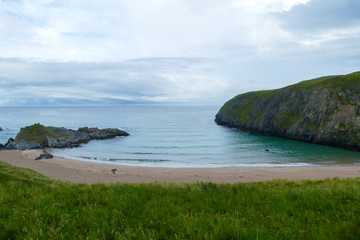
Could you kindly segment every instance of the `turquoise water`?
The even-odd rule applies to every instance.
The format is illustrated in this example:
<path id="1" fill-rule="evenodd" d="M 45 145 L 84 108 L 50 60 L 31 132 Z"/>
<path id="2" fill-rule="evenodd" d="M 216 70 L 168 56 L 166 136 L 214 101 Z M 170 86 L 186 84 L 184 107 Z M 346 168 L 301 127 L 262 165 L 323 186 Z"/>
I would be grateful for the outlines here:
<path id="1" fill-rule="evenodd" d="M 225 127 L 219 126 L 214 123 L 214 118 L 220 106 L 148 105 L 120 105 L 122 106 L 89 107 L 0 107 L 0 125 L 4 130 L 0 132 L 0 143 L 5 143 L 9 137 L 15 137 L 20 128 L 37 122 L 49 126 L 61 126 L 74 129 L 84 126 L 104 128 L 109 127 L 114 127 L 122 129 L 130 133 L 130 136 L 107 140 L 93 141 L 78 148 L 53 150 L 52 153 L 58 156 L 84 161 L 98 162 L 134 166 L 161 167 L 215 167 L 294 166 L 329 165 L 339 164 L 344 165 L 360 165 L 360 153 L 353 152 L 340 149 L 273 137 L 256 135 Z M 269 152 L 264 150 L 269 148 Z"/>

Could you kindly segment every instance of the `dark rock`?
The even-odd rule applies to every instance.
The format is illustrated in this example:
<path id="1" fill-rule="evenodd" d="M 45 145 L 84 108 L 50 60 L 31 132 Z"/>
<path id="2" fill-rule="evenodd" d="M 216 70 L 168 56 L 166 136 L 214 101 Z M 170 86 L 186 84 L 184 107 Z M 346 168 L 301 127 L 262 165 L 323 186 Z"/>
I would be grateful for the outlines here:
<path id="1" fill-rule="evenodd" d="M 44 155 L 45 159 L 50 159 L 54 157 L 53 155 L 47 152 L 45 152 Z"/>
<path id="2" fill-rule="evenodd" d="M 108 129 L 103 129 L 95 131 L 89 133 L 89 136 L 94 139 L 105 139 L 114 138 L 117 136 L 128 136 L 129 134 L 121 130 L 113 128 L 106 128 Z"/>
<path id="3" fill-rule="evenodd" d="M 35 160 L 39 160 L 43 158 L 48 159 L 50 159 L 54 157 L 53 155 L 46 151 L 45 152 L 41 154 L 36 158 L 35 159 Z"/>
<path id="4" fill-rule="evenodd" d="M 13 139 L 14 138 L 9 138 L 8 142 L 4 145 L 4 148 L 7 150 L 21 150 L 34 149 L 38 149 L 43 147 L 39 144 L 35 143 L 29 143 L 23 139 L 22 139 L 18 142 Z"/>
<path id="5" fill-rule="evenodd" d="M 0 126 L 0 131 L 2 131 L 3 130 Z"/>
<path id="6" fill-rule="evenodd" d="M 8 145 L 15 141 L 13 138 L 9 138 L 6 144 L 4 145 Z"/>
<path id="7" fill-rule="evenodd" d="M 17 150 L 21 150 L 34 149 L 40 149 L 44 147 L 42 144 L 35 143 L 31 142 L 28 142 L 22 139 L 22 140 L 19 141 L 21 142 L 17 142 L 15 146 Z"/>
<path id="8" fill-rule="evenodd" d="M 78 131 L 81 132 L 82 132 L 90 133 L 95 132 L 100 130 L 98 128 L 94 128 L 82 127 L 83 128 L 79 128 Z"/>
<path id="9" fill-rule="evenodd" d="M 237 96 L 227 102 L 217 113 L 215 121 L 220 125 L 237 128 L 241 130 L 257 133 L 282 137 L 314 143 L 360 151 L 360 71 L 346 75 L 324 77 L 303 82 L 280 89 L 245 93 Z"/>

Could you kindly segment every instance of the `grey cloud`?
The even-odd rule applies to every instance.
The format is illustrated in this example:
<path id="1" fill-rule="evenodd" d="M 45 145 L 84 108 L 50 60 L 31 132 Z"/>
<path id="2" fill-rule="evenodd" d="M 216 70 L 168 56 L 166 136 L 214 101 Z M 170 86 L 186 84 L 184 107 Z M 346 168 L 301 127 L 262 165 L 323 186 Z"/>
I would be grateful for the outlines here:
<path id="1" fill-rule="evenodd" d="M 290 11 L 281 13 L 282 14 L 276 14 L 283 23 L 284 27 L 293 31 L 296 30 L 309 30 L 313 31 L 326 29 L 346 27 L 350 27 L 354 25 L 359 26 L 360 24 L 360 1 L 356 0 L 313 0 L 305 5 L 298 5 L 292 8 Z"/>
<path id="2" fill-rule="evenodd" d="M 344 74 L 359 70 L 360 57 L 355 55 L 330 58 L 309 57 L 305 55 L 304 56 L 288 59 L 260 59 L 228 61 L 214 61 L 210 59 L 172 58 L 159 58 L 139 59 L 117 62 L 82 63 L 70 62 L 37 62 L 18 59 L 0 59 L 0 105 L 18 105 L 81 104 L 116 104 L 128 102 L 142 103 L 147 102 L 209 102 L 213 101 L 220 104 L 237 94 L 249 91 L 276 88 L 300 81 L 325 75 Z"/>
<path id="3" fill-rule="evenodd" d="M 120 62 L 78 63 L 74 62 L 52 62 L 26 61 L 19 59 L 0 59 L 0 87 L 3 91 L 0 98 L 2 101 L 9 100 L 22 102 L 27 98 L 29 103 L 40 102 L 51 102 L 55 99 L 70 103 L 72 99 L 79 99 L 83 102 L 99 101 L 103 103 L 125 101 L 177 101 L 196 100 L 197 96 L 207 91 L 212 94 L 215 98 L 223 93 L 226 86 L 220 82 L 218 87 L 213 85 L 218 83 L 214 71 L 203 71 L 213 64 L 210 60 L 201 59 L 175 58 L 152 58 L 148 59 L 139 59 Z M 208 83 L 209 89 L 205 90 L 204 86 L 197 86 L 197 82 Z"/>
<path id="4" fill-rule="evenodd" d="M 338 59 L 347 59 L 358 56 L 360 49 L 360 1 L 356 0 L 313 0 L 304 5 L 299 5 L 295 6 L 286 12 L 276 13 L 271 14 L 279 23 L 283 30 L 289 33 L 289 41 L 285 42 L 279 46 L 275 46 L 269 56 L 274 58 L 279 57 L 290 59 L 299 60 L 317 61 L 318 64 L 326 62 L 339 61 L 339 65 L 345 64 Z M 304 68 L 308 66 L 301 64 Z"/>

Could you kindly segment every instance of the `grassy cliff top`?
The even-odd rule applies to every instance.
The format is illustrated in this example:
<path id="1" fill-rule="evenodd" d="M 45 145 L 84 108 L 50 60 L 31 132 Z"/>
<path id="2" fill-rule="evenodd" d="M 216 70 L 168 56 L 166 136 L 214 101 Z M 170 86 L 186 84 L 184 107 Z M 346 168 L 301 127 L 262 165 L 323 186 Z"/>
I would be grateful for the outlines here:
<path id="1" fill-rule="evenodd" d="M 19 133 L 17 135 L 15 139 L 19 143 L 22 139 L 30 143 L 38 143 L 40 144 L 45 142 L 47 136 L 50 136 L 54 138 L 60 138 L 61 136 L 53 131 L 53 130 L 42 125 L 38 123 L 21 129 Z"/>
<path id="2" fill-rule="evenodd" d="M 286 93 L 288 94 L 301 91 L 310 92 L 316 89 L 327 89 L 335 94 L 339 91 L 347 92 L 350 91 L 357 91 L 356 94 L 360 94 L 360 72 L 355 72 L 350 74 L 344 75 L 340 75 L 328 76 L 302 81 L 298 83 L 281 88 L 277 89 L 269 90 L 256 91 L 240 94 L 229 100 L 222 108 L 221 112 L 228 110 L 230 104 L 237 104 L 239 101 L 244 102 L 248 101 L 253 102 L 259 99 L 266 99 L 278 96 Z"/>
<path id="3" fill-rule="evenodd" d="M 355 72 L 350 74 L 344 75 L 339 75 L 327 76 L 304 81 L 278 89 L 253 92 L 253 93 L 257 93 L 259 95 L 269 95 L 280 91 L 292 91 L 305 90 L 314 89 L 319 87 L 328 88 L 346 89 L 353 85 L 357 84 L 358 86 L 360 83 L 360 70 L 359 72 Z"/>

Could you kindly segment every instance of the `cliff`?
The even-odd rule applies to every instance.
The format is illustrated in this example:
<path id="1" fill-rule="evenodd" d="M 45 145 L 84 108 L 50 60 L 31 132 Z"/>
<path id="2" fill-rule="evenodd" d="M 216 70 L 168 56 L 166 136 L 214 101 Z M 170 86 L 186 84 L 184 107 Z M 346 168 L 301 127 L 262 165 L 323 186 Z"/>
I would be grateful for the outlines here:
<path id="1" fill-rule="evenodd" d="M 245 93 L 237 96 L 225 103 L 216 116 L 215 120 L 217 124 L 257 133 L 282 137 L 343 148 L 353 150 L 360 151 L 360 71 L 347 75 L 329 76 L 301 82 L 297 84 L 286 87 L 280 89 Z"/>
<path id="2" fill-rule="evenodd" d="M 61 127 L 46 127 L 42 125 L 38 124 L 34 124 L 24 128 L 23 127 L 17 135 L 15 139 L 10 138 L 4 146 L 0 146 L 3 149 L 13 149 L 17 150 L 34 149 L 40 149 L 48 147 L 53 148 L 78 147 L 82 143 L 86 143 L 92 140 L 97 139 L 107 139 L 114 138 L 118 136 L 126 136 L 130 135 L 126 132 L 115 128 L 108 128 L 104 129 L 92 128 L 84 127 L 77 130 L 68 129 Z"/>

